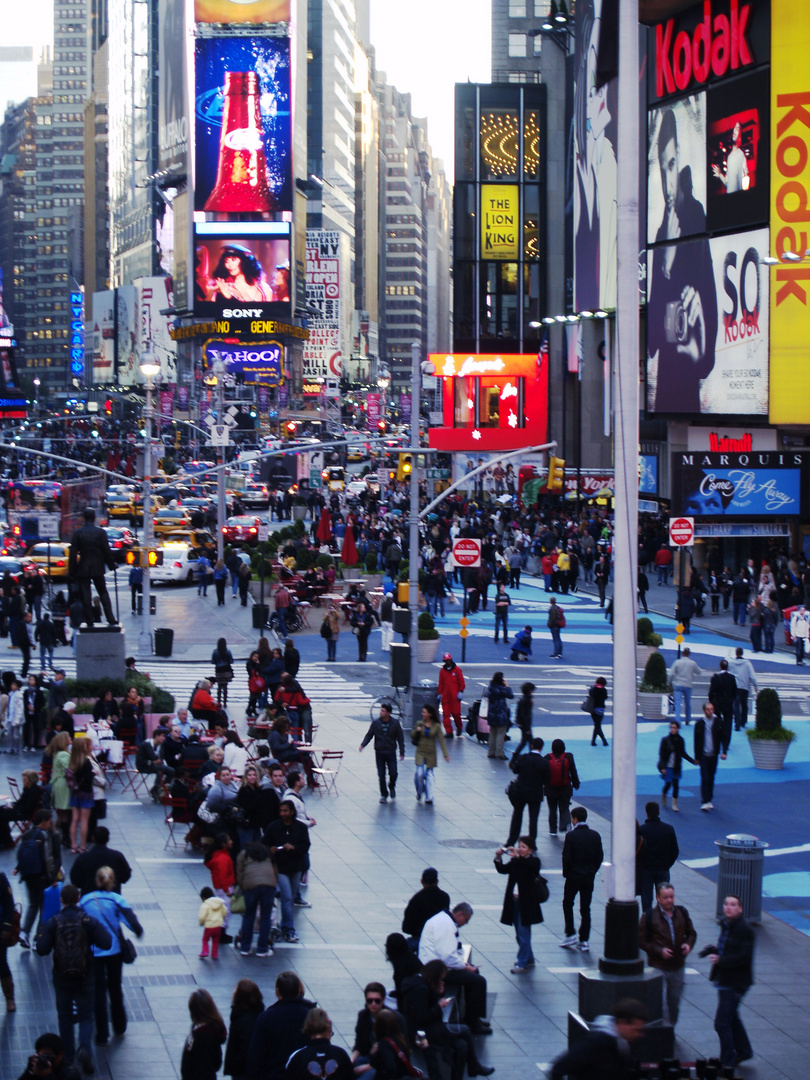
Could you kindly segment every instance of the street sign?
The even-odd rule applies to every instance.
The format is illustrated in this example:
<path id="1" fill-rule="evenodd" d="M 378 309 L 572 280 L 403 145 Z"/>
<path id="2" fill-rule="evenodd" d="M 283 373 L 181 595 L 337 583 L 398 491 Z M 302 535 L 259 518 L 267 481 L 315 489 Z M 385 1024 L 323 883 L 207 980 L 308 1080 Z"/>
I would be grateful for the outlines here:
<path id="1" fill-rule="evenodd" d="M 685 625 L 680 621 L 676 626 L 676 633 L 679 635 L 683 635 L 685 630 Z"/>
<path id="2" fill-rule="evenodd" d="M 694 517 L 678 517 L 669 519 L 669 536 L 671 544 L 678 547 L 692 546 L 694 542 Z"/>
<path id="3" fill-rule="evenodd" d="M 260 524 L 258 527 L 258 531 L 257 535 L 259 543 L 266 542 L 269 538 L 269 524 Z"/>
<path id="4" fill-rule="evenodd" d="M 677 644 L 679 645 L 683 643 L 684 639 L 683 635 L 681 634 L 677 634 L 675 639 Z"/>
<path id="5" fill-rule="evenodd" d="M 477 539 L 467 538 L 457 538 L 453 545 L 453 557 L 456 565 L 464 567 L 477 567 L 481 565 L 481 541 Z"/>
<path id="6" fill-rule="evenodd" d="M 446 480 L 450 478 L 450 470 L 448 469 L 435 467 L 431 467 L 426 470 L 426 478 L 429 480 Z"/>
<path id="7" fill-rule="evenodd" d="M 464 628 L 466 628 L 469 624 L 470 620 L 468 618 L 464 617 L 463 618 L 459 620 L 459 624 Z"/>
<path id="8" fill-rule="evenodd" d="M 213 447 L 227 447 L 230 443 L 230 430 L 228 426 L 224 425 L 213 425 L 210 430 L 210 445 Z"/>
<path id="9" fill-rule="evenodd" d="M 463 639 L 465 639 L 468 635 L 469 637 L 469 631 L 466 629 L 462 628 L 459 632 L 459 636 Z"/>

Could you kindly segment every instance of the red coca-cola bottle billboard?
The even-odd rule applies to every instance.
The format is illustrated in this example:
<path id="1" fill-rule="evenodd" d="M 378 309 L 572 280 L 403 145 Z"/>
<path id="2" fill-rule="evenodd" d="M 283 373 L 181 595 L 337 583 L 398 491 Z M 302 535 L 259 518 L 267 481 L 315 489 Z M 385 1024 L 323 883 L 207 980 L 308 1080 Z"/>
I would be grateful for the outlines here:
<path id="1" fill-rule="evenodd" d="M 204 206 L 206 212 L 239 213 L 269 213 L 278 209 L 269 182 L 260 107 L 260 88 L 256 71 L 226 73 L 223 91 L 223 113 L 216 183 Z"/>

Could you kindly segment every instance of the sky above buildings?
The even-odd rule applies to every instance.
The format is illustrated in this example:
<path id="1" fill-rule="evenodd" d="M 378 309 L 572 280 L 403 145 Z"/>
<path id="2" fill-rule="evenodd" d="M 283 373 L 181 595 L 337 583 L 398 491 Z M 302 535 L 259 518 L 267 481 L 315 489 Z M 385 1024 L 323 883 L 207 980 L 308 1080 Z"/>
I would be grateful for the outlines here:
<path id="1" fill-rule="evenodd" d="M 36 61 L 43 48 L 53 44 L 53 0 L 27 0 L 23 3 L 16 3 L 12 0 L 4 0 L 2 16 L 2 39 L 0 43 L 4 46 L 32 46 L 34 60 L 30 63 L 0 63 L 0 119 L 8 101 L 19 102 L 36 93 Z"/>

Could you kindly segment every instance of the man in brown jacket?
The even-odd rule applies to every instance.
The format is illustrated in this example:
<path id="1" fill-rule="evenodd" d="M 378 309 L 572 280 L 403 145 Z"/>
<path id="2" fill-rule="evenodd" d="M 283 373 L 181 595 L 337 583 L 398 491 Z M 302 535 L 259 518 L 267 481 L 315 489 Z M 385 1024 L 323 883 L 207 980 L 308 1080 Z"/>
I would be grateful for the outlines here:
<path id="1" fill-rule="evenodd" d="M 642 915 L 639 930 L 639 941 L 641 949 L 646 952 L 650 966 L 661 972 L 664 980 L 664 1017 L 675 1027 L 678 1018 L 680 1000 L 683 992 L 686 958 L 694 946 L 697 936 L 686 908 L 675 904 L 674 887 L 669 883 L 662 883 L 656 887 L 657 902 L 648 913 Z"/>

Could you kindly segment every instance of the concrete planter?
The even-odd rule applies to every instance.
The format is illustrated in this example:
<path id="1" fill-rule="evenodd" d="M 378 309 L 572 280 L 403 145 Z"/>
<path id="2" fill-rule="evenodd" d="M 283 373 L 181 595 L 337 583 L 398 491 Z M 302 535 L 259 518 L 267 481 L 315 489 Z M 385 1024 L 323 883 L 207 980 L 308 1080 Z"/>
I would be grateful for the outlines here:
<path id="1" fill-rule="evenodd" d="M 637 695 L 639 715 L 645 719 L 654 720 L 661 720 L 665 718 L 667 714 L 667 693 L 657 693 L 643 692 L 639 691 Z"/>
<path id="2" fill-rule="evenodd" d="M 749 739 L 749 743 L 756 768 L 766 770 L 781 770 L 789 747 L 791 743 L 778 740 L 771 740 Z"/>
<path id="3" fill-rule="evenodd" d="M 432 640 L 417 640 L 417 658 L 419 663 L 432 663 L 434 660 L 439 647 L 440 637 Z"/>
<path id="4" fill-rule="evenodd" d="M 308 507 L 294 505 L 292 508 L 292 514 L 293 520 L 305 520 L 308 513 Z"/>
<path id="5" fill-rule="evenodd" d="M 656 646 L 648 646 L 637 644 L 636 648 L 637 652 L 637 667 L 644 671 L 647 661 L 652 653 L 659 651 Z"/>

